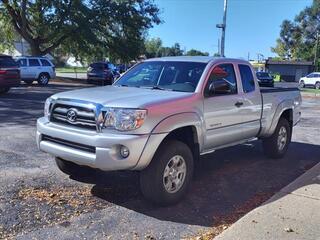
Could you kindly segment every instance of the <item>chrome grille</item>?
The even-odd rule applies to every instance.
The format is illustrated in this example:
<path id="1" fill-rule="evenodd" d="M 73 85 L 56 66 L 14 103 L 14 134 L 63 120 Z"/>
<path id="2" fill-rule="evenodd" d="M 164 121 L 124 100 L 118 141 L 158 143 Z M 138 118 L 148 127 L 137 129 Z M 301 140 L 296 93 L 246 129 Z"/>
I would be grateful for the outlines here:
<path id="1" fill-rule="evenodd" d="M 52 122 L 53 122 L 76 126 L 83 128 L 94 130 L 96 130 L 96 128 L 95 113 L 93 109 L 83 107 L 68 105 L 59 103 L 55 103 L 51 111 L 50 120 Z M 74 119 L 73 119 L 68 115 L 73 115 Z M 73 113 L 71 114 L 68 113 Z"/>

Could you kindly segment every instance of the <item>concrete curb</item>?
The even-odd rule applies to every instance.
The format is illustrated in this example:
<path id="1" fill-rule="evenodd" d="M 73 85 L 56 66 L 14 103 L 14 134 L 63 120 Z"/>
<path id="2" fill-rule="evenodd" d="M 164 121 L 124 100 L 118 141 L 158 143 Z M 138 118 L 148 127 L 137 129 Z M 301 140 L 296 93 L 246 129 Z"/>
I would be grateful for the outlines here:
<path id="1" fill-rule="evenodd" d="M 306 172 L 281 190 L 260 206 L 250 212 L 240 219 L 229 228 L 214 239 L 219 240 L 233 240 L 242 239 L 251 240 L 258 239 L 262 240 L 273 239 L 319 239 L 320 233 L 319 225 L 320 223 L 320 214 L 319 210 L 320 204 L 320 162 Z"/>

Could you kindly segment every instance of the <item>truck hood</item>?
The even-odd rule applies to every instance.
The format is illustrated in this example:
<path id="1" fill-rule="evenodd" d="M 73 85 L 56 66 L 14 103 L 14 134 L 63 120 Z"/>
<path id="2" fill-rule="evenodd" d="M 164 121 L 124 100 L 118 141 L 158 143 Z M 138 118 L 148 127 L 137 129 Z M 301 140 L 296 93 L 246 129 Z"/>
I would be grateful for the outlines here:
<path id="1" fill-rule="evenodd" d="M 52 98 L 56 99 L 58 98 L 80 100 L 100 104 L 104 106 L 112 107 L 135 108 L 145 108 L 154 103 L 158 104 L 162 102 L 164 103 L 170 101 L 172 101 L 191 96 L 195 93 L 183 92 L 169 91 L 163 90 L 149 89 L 130 87 L 106 86 L 102 87 L 87 88 L 83 89 L 64 92 L 53 95 Z"/>

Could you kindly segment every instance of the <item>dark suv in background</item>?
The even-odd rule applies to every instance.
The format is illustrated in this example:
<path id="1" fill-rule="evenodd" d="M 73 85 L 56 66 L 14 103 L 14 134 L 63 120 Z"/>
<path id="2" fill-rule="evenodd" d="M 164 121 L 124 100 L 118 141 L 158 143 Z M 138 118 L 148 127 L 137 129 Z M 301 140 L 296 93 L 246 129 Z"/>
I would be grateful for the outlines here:
<path id="1" fill-rule="evenodd" d="M 0 55 L 0 94 L 5 93 L 9 91 L 11 87 L 16 87 L 20 85 L 20 80 L 21 82 L 20 76 L 20 72 L 18 63 L 14 61 L 14 59 L 10 56 L 4 55 Z"/>
<path id="2" fill-rule="evenodd" d="M 87 82 L 90 83 L 97 83 L 103 85 L 111 85 L 115 79 L 117 79 L 120 75 L 117 69 L 112 63 L 108 62 L 97 62 L 90 64 L 90 65 L 87 71 Z"/>
<path id="3" fill-rule="evenodd" d="M 265 72 L 257 72 L 256 74 L 258 82 L 261 87 L 274 87 L 274 80 L 273 78 L 269 73 Z"/>

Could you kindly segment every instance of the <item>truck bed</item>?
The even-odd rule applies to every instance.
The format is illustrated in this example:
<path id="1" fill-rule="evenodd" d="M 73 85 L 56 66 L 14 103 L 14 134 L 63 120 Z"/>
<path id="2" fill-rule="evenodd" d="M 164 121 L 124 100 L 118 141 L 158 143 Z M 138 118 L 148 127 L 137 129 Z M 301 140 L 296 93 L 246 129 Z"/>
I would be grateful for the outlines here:
<path id="1" fill-rule="evenodd" d="M 260 90 L 261 93 L 269 93 L 280 92 L 295 91 L 300 91 L 299 88 L 293 87 L 289 87 L 291 88 L 287 87 L 261 87 Z"/>
<path id="2" fill-rule="evenodd" d="M 272 88 L 262 87 L 260 90 L 262 97 L 262 112 L 261 125 L 262 129 L 260 134 L 263 136 L 268 134 L 270 131 L 272 122 L 275 120 L 274 116 L 279 116 L 279 110 L 283 109 L 289 106 L 290 107 L 295 106 L 295 102 L 301 102 L 300 90 L 297 88 L 276 87 Z M 299 119 L 300 110 L 294 107 L 293 116 L 293 123 L 295 124 L 297 119 Z"/>

